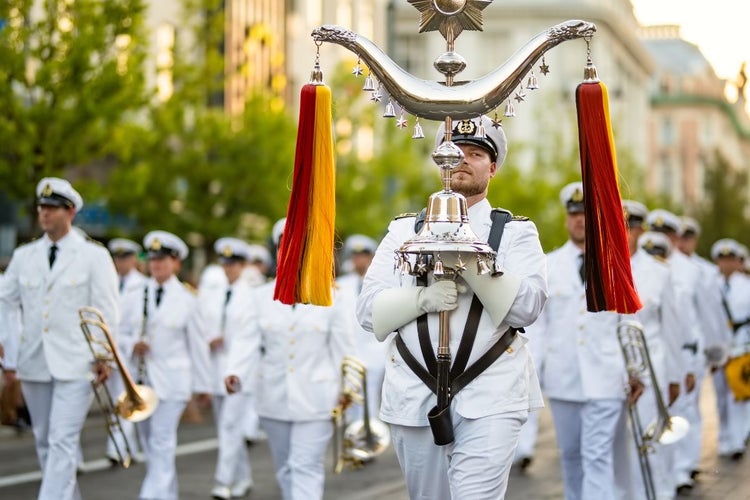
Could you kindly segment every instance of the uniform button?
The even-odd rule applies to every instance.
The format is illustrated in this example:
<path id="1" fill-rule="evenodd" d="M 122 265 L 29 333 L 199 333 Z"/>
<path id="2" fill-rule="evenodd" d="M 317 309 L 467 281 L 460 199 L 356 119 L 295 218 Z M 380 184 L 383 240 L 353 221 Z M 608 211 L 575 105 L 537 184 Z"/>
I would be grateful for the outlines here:
<path id="1" fill-rule="evenodd" d="M 514 349 L 512 347 L 508 347 L 506 350 L 507 353 L 510 354 L 514 352 Z"/>
<path id="2" fill-rule="evenodd" d="M 579 330 L 582 330 L 580 331 L 584 330 L 584 325 L 579 325 Z"/>
<path id="3" fill-rule="evenodd" d="M 583 339 L 579 339 L 578 342 L 579 345 L 583 345 L 584 344 L 584 340 Z"/>
<path id="4" fill-rule="evenodd" d="M 391 355 L 391 362 L 394 362 L 395 364 L 395 356 L 393 355 Z"/>
<path id="5" fill-rule="evenodd" d="M 295 325 L 291 326 L 289 330 L 291 331 L 295 331 L 295 326 L 293 326 Z"/>
<path id="6" fill-rule="evenodd" d="M 45 317 L 43 318 L 48 318 L 49 315 L 48 312 L 45 312 L 43 316 Z"/>
<path id="7" fill-rule="evenodd" d="M 43 330 L 44 333 L 48 333 L 48 328 L 45 327 Z"/>
<path id="8" fill-rule="evenodd" d="M 292 367 L 289 368 L 289 373 L 293 373 L 294 372 L 294 368 Z"/>
<path id="9" fill-rule="evenodd" d="M 50 303 L 50 299 L 48 298 L 46 299 L 45 300 L 45 304 L 49 304 Z"/>
<path id="10" fill-rule="evenodd" d="M 295 339 L 291 338 L 293 339 L 290 339 L 290 345 L 294 345 L 295 343 Z"/>
<path id="11" fill-rule="evenodd" d="M 294 354 L 290 354 L 289 357 L 290 360 L 294 359 L 295 355 Z"/>

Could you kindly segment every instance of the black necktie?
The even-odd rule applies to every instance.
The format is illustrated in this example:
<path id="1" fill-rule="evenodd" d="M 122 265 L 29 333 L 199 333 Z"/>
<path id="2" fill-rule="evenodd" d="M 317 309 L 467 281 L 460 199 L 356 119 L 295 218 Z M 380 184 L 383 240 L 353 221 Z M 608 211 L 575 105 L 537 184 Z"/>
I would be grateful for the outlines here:
<path id="1" fill-rule="evenodd" d="M 50 247 L 49 252 L 49 257 L 48 255 L 49 261 L 49 265 L 50 269 L 52 268 L 54 263 L 56 259 L 56 255 L 58 250 L 58 248 L 56 244 L 54 244 Z"/>
<path id="2" fill-rule="evenodd" d="M 120 278 L 119 283 L 119 291 L 122 292 L 124 288 L 125 281 L 124 278 Z"/>
<path id="3" fill-rule="evenodd" d="M 579 255 L 579 275 L 582 283 L 585 283 L 585 257 L 583 253 Z"/>
<path id="4" fill-rule="evenodd" d="M 162 298 L 163 290 L 164 292 L 163 287 L 159 286 L 156 291 L 155 302 L 157 307 L 159 306 Z"/>

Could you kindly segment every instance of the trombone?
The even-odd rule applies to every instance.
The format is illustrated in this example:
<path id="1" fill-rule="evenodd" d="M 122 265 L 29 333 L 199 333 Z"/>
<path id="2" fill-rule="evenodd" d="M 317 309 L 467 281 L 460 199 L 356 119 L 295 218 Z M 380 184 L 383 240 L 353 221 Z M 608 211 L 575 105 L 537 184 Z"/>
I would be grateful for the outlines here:
<path id="1" fill-rule="evenodd" d="M 121 465 L 126 468 L 131 464 L 133 454 L 129 443 L 125 436 L 120 418 L 133 422 L 140 422 L 152 415 L 158 404 L 158 397 L 151 387 L 135 384 L 120 357 L 115 343 L 100 311 L 92 307 L 83 307 L 78 310 L 81 328 L 91 352 L 95 360 L 110 363 L 114 363 L 122 376 L 125 389 L 115 402 L 106 384 L 91 381 L 97 403 L 105 417 L 108 435 L 113 442 Z M 120 449 L 114 435 L 119 432 L 123 438 L 124 450 Z M 92 332 L 92 327 L 102 333 L 98 336 Z"/>
<path id="2" fill-rule="evenodd" d="M 623 354 L 628 375 L 640 379 L 648 374 L 656 402 L 657 418 L 644 429 L 637 409 L 636 402 L 629 402 L 628 406 L 629 414 L 633 427 L 633 434 L 647 500 L 651 500 L 656 498 L 652 471 L 648 457 L 649 453 L 653 451 L 653 442 L 667 445 L 676 442 L 683 438 L 689 430 L 689 424 L 686 419 L 678 416 L 670 416 L 659 387 L 651 360 L 643 326 L 640 322 L 628 320 L 618 322 L 617 331 L 618 340 Z"/>
<path id="3" fill-rule="evenodd" d="M 341 370 L 341 398 L 339 403 L 332 411 L 332 418 L 334 427 L 333 440 L 334 466 L 334 473 L 338 474 L 342 472 L 345 467 L 360 468 L 384 451 L 390 443 L 390 431 L 386 425 L 378 420 L 370 420 L 370 413 L 366 380 L 366 367 L 361 361 L 352 356 L 345 356 L 342 361 Z M 347 422 L 346 411 L 353 404 L 363 404 L 363 419 Z"/>

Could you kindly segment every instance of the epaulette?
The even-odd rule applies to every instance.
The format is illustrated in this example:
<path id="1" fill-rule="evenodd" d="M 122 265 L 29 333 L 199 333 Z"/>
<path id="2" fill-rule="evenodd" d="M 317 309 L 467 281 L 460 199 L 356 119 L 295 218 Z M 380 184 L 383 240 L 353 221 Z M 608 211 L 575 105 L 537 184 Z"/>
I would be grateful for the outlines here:
<path id="1" fill-rule="evenodd" d="M 513 215 L 511 219 L 513 221 L 529 221 L 530 219 L 529 217 L 517 215 Z"/>
<path id="2" fill-rule="evenodd" d="M 191 284 L 187 282 L 181 282 L 185 289 L 189 291 L 192 294 L 196 296 L 198 295 L 198 291 L 196 287 L 195 287 Z"/>
<path id="3" fill-rule="evenodd" d="M 398 220 L 398 219 L 415 217 L 419 214 L 417 213 L 402 213 L 395 217 L 394 220 Z"/>

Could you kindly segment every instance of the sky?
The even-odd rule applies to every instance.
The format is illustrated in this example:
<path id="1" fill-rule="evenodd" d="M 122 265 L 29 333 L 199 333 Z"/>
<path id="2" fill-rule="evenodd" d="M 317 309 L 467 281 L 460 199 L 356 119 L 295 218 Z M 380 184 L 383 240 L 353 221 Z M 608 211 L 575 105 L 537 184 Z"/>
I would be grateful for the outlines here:
<path id="1" fill-rule="evenodd" d="M 631 0 L 635 14 L 641 24 L 680 24 L 682 38 L 696 44 L 709 61 L 719 77 L 734 80 L 743 61 L 750 62 L 750 0 Z"/>

